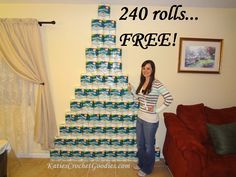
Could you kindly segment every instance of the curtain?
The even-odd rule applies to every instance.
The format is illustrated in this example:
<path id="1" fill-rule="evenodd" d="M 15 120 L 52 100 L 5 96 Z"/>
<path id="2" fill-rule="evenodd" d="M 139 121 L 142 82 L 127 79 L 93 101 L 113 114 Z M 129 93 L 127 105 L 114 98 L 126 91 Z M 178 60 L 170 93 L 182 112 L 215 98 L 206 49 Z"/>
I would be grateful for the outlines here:
<path id="1" fill-rule="evenodd" d="M 14 73 L 4 61 L 4 60 L 0 58 L 0 139 L 7 139 L 12 147 L 16 153 L 28 154 L 32 152 L 33 138 L 32 134 L 32 130 L 34 122 L 33 118 L 34 118 L 35 107 L 34 102 L 34 85 L 27 81 L 21 78 Z"/>
<path id="2" fill-rule="evenodd" d="M 25 79 L 33 83 L 38 84 L 38 93 L 36 101 L 35 121 L 34 130 L 34 137 L 35 141 L 41 144 L 42 149 L 48 149 L 53 147 L 54 138 L 57 134 L 57 128 L 54 109 L 51 97 L 44 59 L 41 41 L 39 28 L 38 23 L 36 19 L 0 19 L 0 58 L 2 58 L 16 74 Z"/>

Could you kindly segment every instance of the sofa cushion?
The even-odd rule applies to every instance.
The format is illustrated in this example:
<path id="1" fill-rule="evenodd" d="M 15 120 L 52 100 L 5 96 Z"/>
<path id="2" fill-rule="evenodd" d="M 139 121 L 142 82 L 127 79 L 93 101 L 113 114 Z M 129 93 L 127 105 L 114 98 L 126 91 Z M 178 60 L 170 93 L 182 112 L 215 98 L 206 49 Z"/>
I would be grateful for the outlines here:
<path id="1" fill-rule="evenodd" d="M 208 130 L 212 141 L 215 149 L 216 153 L 221 155 L 230 154 L 236 154 L 236 122 L 232 123 L 226 124 L 217 125 L 213 124 L 207 124 Z"/>
<path id="2" fill-rule="evenodd" d="M 215 109 L 205 106 L 205 110 L 207 122 L 213 124 L 224 124 L 234 122 L 236 121 L 236 107 L 232 107 L 220 109 Z"/>
<path id="3" fill-rule="evenodd" d="M 207 157 L 208 161 L 207 162 L 207 166 L 203 172 L 205 174 L 202 176 L 207 177 L 231 177 L 236 176 L 236 172 L 235 168 L 236 164 L 236 154 L 220 155 L 215 153 L 215 151 L 213 147 L 211 146 L 206 146 L 207 154 L 208 154 Z"/>
<path id="4" fill-rule="evenodd" d="M 177 115 L 179 118 L 192 133 L 198 138 L 201 143 L 203 143 L 207 142 L 208 138 L 208 134 L 206 124 L 206 118 L 204 108 L 204 104 L 200 103 L 202 104 L 188 105 L 178 105 L 177 110 Z"/>

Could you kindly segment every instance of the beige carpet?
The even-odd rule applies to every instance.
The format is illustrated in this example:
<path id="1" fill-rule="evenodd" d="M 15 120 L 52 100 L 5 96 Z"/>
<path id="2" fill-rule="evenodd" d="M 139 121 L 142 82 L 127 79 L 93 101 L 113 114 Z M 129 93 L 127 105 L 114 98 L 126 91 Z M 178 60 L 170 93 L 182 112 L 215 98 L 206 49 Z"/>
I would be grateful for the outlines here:
<path id="1" fill-rule="evenodd" d="M 77 162 L 73 161 L 69 162 L 61 161 L 52 161 L 49 159 L 43 159 L 27 158 L 15 159 L 9 158 L 8 177 L 132 177 L 137 176 L 137 172 L 132 167 L 134 163 L 128 162 Z M 171 173 L 170 173 L 168 168 L 162 160 L 156 163 L 154 170 L 152 174 L 148 175 L 148 177 L 172 177 Z"/>

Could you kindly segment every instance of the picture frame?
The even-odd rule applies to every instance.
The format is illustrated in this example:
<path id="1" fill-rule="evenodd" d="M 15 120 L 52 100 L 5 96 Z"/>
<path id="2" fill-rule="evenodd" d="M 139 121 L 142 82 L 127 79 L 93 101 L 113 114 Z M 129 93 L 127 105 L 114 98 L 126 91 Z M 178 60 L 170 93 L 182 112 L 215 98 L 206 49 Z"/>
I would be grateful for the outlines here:
<path id="1" fill-rule="evenodd" d="M 178 68 L 178 72 L 195 73 L 210 73 L 219 74 L 220 72 L 221 61 L 222 55 L 222 51 L 223 39 L 219 39 L 197 38 L 192 38 L 180 37 L 179 54 Z"/>

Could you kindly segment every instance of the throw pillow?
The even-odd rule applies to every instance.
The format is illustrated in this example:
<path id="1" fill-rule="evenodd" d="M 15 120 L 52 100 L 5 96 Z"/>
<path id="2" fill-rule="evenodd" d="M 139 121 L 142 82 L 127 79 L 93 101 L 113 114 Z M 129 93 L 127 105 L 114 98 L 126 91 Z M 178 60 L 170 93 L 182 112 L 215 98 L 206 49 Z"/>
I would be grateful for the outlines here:
<path id="1" fill-rule="evenodd" d="M 207 125 L 209 133 L 215 149 L 216 153 L 221 155 L 232 154 L 236 153 L 236 122 L 232 123 L 226 124 L 217 125 L 208 123 Z"/>

